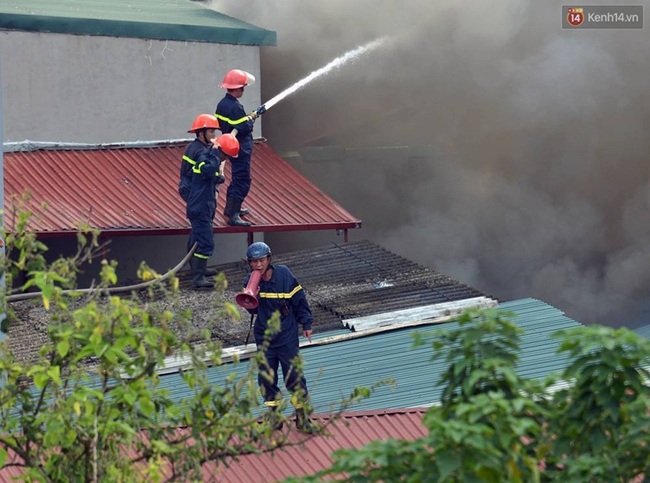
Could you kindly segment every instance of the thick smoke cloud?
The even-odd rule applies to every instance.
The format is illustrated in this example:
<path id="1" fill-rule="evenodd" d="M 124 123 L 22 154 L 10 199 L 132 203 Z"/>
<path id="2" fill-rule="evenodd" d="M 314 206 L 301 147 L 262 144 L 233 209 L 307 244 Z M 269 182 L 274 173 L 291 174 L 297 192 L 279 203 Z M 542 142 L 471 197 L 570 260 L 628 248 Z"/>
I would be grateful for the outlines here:
<path id="1" fill-rule="evenodd" d="M 358 149 L 343 162 L 304 163 L 298 168 L 365 223 L 357 238 L 369 238 L 394 251 L 450 275 L 503 300 L 532 296 L 553 304 L 581 322 L 634 326 L 650 323 L 650 171 L 649 160 L 650 96 L 647 83 L 650 40 L 645 30 L 561 30 L 561 2 L 512 1 L 493 3 L 480 2 L 380 1 L 375 0 L 310 2 L 297 0 L 219 1 L 210 7 L 278 33 L 278 46 L 262 49 L 262 99 L 268 99 L 341 54 L 377 38 L 388 38 L 382 46 L 278 103 L 264 118 L 264 134 L 276 149 L 285 152 L 322 144 Z M 396 155 L 378 156 L 375 149 L 367 160 L 361 147 L 429 146 L 438 156 Z"/>

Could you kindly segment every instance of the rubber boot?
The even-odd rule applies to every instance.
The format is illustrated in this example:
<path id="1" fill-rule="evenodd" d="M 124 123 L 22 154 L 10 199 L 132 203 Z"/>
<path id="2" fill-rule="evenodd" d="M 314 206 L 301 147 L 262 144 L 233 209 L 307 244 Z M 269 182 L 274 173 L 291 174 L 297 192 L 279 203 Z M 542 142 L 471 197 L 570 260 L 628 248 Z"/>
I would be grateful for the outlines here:
<path id="1" fill-rule="evenodd" d="M 316 429 L 307 416 L 302 408 L 295 410 L 295 418 L 297 429 L 302 432 L 308 434 L 316 434 L 317 430 Z"/>
<path id="2" fill-rule="evenodd" d="M 280 414 L 277 406 L 273 407 L 270 407 L 266 414 L 265 413 L 265 418 L 273 429 L 279 431 L 283 429 L 283 423 L 280 418 Z"/>
<path id="3" fill-rule="evenodd" d="M 192 275 L 194 288 L 199 289 L 210 289 L 214 287 L 214 283 L 205 278 L 205 274 L 206 270 L 207 260 L 193 257 L 192 268 Z"/>
<path id="4" fill-rule="evenodd" d="M 216 276 L 218 272 L 215 268 L 206 268 L 204 275 L 207 277 L 212 277 Z M 189 261 L 190 269 L 190 273 L 194 273 L 193 263 L 196 258 L 192 256 Z"/>
<path id="5" fill-rule="evenodd" d="M 226 201 L 226 205 L 223 212 L 224 217 L 225 217 L 229 219 L 232 215 L 233 211 L 233 205 L 234 199 L 232 198 L 227 198 Z"/>
<path id="6" fill-rule="evenodd" d="M 251 223 L 242 219 L 239 213 L 241 206 L 242 201 L 233 200 L 232 205 L 231 212 L 231 216 L 228 222 L 228 225 L 235 226 L 251 226 Z"/>

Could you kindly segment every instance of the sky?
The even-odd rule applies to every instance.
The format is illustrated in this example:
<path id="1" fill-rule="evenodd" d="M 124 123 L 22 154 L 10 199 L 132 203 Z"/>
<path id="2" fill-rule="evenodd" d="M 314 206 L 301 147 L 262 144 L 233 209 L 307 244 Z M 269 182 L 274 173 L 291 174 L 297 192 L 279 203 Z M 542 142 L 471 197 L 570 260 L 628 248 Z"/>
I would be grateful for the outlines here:
<path id="1" fill-rule="evenodd" d="M 563 30 L 561 1 L 445 1 L 330 0 L 310 3 L 302 0 L 212 0 L 210 7 L 277 33 L 278 46 L 261 48 L 262 99 L 269 99 L 337 57 L 376 39 L 383 39 L 381 45 L 321 77 L 279 102 L 264 115 L 263 134 L 278 152 L 290 152 L 321 145 L 356 148 L 345 160 L 304 163 L 298 168 L 364 223 L 357 238 L 369 239 L 401 255 L 453 277 L 504 301 L 533 296 L 557 307 L 580 322 L 629 327 L 650 324 L 650 90 L 648 86 L 650 38 L 645 30 Z"/>

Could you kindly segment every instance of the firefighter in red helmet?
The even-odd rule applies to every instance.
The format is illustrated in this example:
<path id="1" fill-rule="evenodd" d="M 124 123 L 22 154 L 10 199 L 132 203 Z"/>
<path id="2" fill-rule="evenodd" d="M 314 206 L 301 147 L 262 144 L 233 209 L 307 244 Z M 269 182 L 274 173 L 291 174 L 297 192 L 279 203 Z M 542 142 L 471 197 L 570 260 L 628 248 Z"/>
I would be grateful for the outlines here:
<path id="1" fill-rule="evenodd" d="M 254 122 L 258 115 L 256 111 L 247 114 L 239 100 L 243 95 L 245 87 L 251 85 L 255 82 L 255 77 L 246 71 L 235 69 L 227 72 L 219 86 L 227 90 L 226 94 L 217 105 L 215 115 L 219 122 L 220 129 L 224 133 L 229 133 L 236 129 L 236 136 L 240 146 L 239 155 L 236 160 L 231 160 L 231 181 L 228 187 L 224 215 L 228 220 L 228 224 L 232 226 L 251 226 L 250 222 L 240 218 L 250 213 L 247 209 L 241 207 L 250 190 L 251 184 L 251 178 L 250 171 L 253 146 L 253 134 Z"/>

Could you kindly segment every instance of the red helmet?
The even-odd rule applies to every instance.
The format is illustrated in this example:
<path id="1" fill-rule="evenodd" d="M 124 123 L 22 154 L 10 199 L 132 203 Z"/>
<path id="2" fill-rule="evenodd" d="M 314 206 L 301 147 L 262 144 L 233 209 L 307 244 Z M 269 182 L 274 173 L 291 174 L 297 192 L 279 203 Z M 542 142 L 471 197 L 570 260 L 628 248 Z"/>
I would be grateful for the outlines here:
<path id="1" fill-rule="evenodd" d="M 236 158 L 238 155 L 240 147 L 239 141 L 232 134 L 228 133 L 229 134 L 223 134 L 213 141 L 214 146 L 219 148 L 225 154 L 232 158 Z"/>
<path id="2" fill-rule="evenodd" d="M 188 133 L 194 133 L 199 130 L 204 129 L 219 129 L 219 125 L 218 121 L 214 115 L 210 114 L 199 114 L 195 119 L 190 130 L 188 130 Z"/>
<path id="3" fill-rule="evenodd" d="M 251 74 L 245 71 L 237 69 L 233 69 L 226 73 L 222 82 L 218 86 L 228 89 L 236 89 L 242 87 L 251 85 L 255 83 L 255 77 Z"/>

